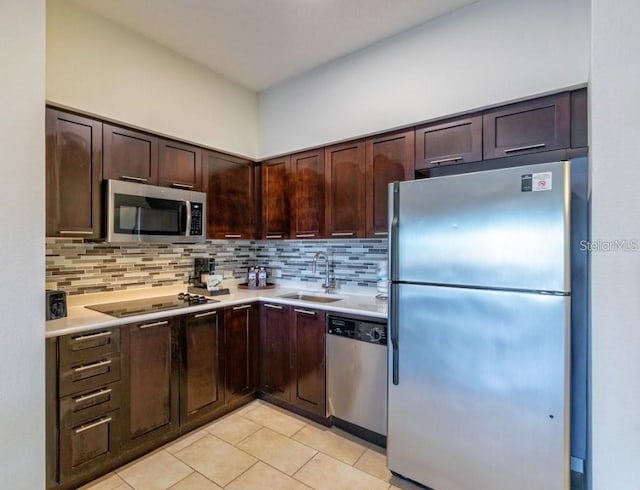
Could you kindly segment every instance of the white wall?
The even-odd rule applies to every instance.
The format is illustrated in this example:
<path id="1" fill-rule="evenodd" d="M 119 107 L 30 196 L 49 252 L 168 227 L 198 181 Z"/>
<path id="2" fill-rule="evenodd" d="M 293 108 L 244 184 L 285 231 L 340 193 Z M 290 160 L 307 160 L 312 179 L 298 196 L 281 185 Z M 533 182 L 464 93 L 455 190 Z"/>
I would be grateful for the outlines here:
<path id="1" fill-rule="evenodd" d="M 46 97 L 48 101 L 210 147 L 253 158 L 257 155 L 257 94 L 149 40 L 85 10 L 66 0 L 47 0 Z"/>
<path id="2" fill-rule="evenodd" d="M 592 44 L 590 81 L 592 190 L 592 240 L 635 240 L 640 244 L 640 192 L 637 185 L 640 180 L 640 166 L 638 162 L 638 124 L 640 120 L 640 94 L 638 87 L 640 72 L 638 26 L 640 22 L 640 3 L 635 0 L 592 0 Z M 592 392 L 593 490 L 628 490 L 640 488 L 639 464 L 640 460 L 640 250 L 633 251 L 592 252 Z"/>
<path id="3" fill-rule="evenodd" d="M 40 489 L 44 487 L 44 211 L 44 64 L 45 0 L 26 0 L 0 6 L 0 99 L 0 165 L 2 172 L 0 183 L 0 206 L 2 210 L 0 240 L 0 345 L 2 349 L 0 362 L 0 487 L 16 489 Z"/>
<path id="4" fill-rule="evenodd" d="M 259 96 L 260 118 L 260 156 L 269 156 L 388 129 L 559 89 L 586 83 L 588 75 L 589 0 L 538 0 L 534 1 L 482 0 L 464 9 L 442 17 L 404 34 L 262 92 Z"/>

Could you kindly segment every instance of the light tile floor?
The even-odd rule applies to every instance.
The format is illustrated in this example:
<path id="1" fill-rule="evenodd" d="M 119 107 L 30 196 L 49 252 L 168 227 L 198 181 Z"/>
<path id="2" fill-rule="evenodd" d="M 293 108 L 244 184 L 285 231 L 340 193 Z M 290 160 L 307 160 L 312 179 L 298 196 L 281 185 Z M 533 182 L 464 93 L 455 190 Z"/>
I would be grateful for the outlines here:
<path id="1" fill-rule="evenodd" d="M 416 489 L 420 487 L 392 475 L 387 469 L 384 449 L 335 428 L 327 428 L 262 401 L 257 400 L 232 413 L 102 477 L 84 486 L 81 490 L 214 490 L 218 489 L 239 490 L 309 490 L 362 490 Z"/>

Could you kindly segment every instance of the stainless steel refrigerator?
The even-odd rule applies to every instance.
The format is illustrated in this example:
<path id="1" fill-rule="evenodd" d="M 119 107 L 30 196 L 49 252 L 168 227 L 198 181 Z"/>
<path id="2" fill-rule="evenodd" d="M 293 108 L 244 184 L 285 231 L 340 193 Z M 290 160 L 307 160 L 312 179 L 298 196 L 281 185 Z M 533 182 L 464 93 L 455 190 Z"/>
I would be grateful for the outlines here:
<path id="1" fill-rule="evenodd" d="M 571 162 L 564 161 L 391 184 L 390 197 L 390 322 L 387 459 L 390 471 L 437 490 L 565 490 L 569 488 L 571 396 L 572 243 L 572 219 Z M 587 297 L 580 297 L 581 309 Z"/>

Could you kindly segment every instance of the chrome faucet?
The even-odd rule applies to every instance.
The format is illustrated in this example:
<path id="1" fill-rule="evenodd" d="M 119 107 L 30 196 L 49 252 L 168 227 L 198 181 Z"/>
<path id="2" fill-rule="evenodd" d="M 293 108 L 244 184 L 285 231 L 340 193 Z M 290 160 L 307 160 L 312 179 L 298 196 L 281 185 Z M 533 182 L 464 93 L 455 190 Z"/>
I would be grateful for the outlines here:
<path id="1" fill-rule="evenodd" d="M 317 271 L 317 263 L 320 258 L 324 258 L 325 262 L 325 282 L 321 286 L 327 294 L 337 287 L 334 279 L 330 279 L 330 274 L 329 259 L 327 255 L 321 252 L 317 252 L 313 257 L 312 268 L 312 273 L 315 275 Z"/>

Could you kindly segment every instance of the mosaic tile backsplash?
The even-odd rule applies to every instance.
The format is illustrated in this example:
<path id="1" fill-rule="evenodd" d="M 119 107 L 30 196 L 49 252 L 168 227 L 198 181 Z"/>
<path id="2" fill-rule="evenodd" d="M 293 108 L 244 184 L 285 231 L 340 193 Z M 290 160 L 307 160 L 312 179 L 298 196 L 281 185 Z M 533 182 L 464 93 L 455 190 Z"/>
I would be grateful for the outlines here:
<path id="1" fill-rule="evenodd" d="M 271 272 L 279 269 L 282 279 L 296 280 L 320 284 L 324 278 L 324 261 L 319 262 L 317 275 L 312 275 L 312 259 L 316 252 L 329 254 L 332 274 L 339 285 L 375 288 L 378 262 L 387 258 L 387 241 L 378 239 L 325 240 L 299 241 L 231 241 L 215 240 L 200 244 L 116 244 L 85 242 L 81 239 L 46 238 L 46 289 L 65 290 L 69 295 L 120 290 L 132 288 L 186 284 L 193 271 L 193 259 L 197 257 L 216 257 L 216 272 L 231 271 L 234 278 L 243 279 L 249 266 L 263 265 Z"/>

